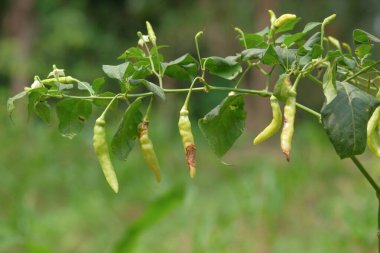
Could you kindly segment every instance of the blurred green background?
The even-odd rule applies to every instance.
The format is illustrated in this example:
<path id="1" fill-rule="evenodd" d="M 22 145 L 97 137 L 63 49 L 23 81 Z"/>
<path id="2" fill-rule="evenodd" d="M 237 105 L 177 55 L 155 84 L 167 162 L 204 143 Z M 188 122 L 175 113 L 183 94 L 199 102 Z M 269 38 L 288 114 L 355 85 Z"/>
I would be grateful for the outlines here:
<path id="1" fill-rule="evenodd" d="M 337 13 L 337 19 L 328 29 L 328 33 L 351 44 L 351 33 L 354 28 L 360 28 L 380 36 L 380 2 L 376 0 L 298 1 L 283 0 L 251 1 L 222 1 L 200 0 L 196 1 L 154 0 L 105 1 L 95 0 L 2 0 L 0 4 L 0 101 L 2 105 L 0 109 L 0 252 L 8 253 L 21 252 L 41 253 L 56 252 L 163 252 L 237 252 L 241 253 L 314 252 L 374 252 L 376 248 L 376 197 L 369 186 L 350 162 L 338 158 L 323 131 L 314 119 L 300 111 L 297 122 L 292 161 L 287 163 L 280 152 L 278 135 L 266 143 L 254 148 L 250 141 L 270 120 L 266 99 L 247 98 L 247 130 L 223 160 L 231 166 L 222 163 L 211 153 L 194 122 L 218 103 L 224 94 L 196 95 L 192 104 L 194 132 L 198 147 L 198 175 L 193 181 L 189 179 L 176 126 L 177 116 L 183 97 L 171 96 L 166 103 L 157 102 L 151 122 L 151 133 L 161 164 L 164 180 L 157 185 L 146 166 L 137 147 L 126 162 L 115 161 L 121 187 L 119 195 L 114 195 L 106 184 L 92 149 L 92 120 L 80 136 L 71 141 L 58 134 L 56 119 L 48 127 L 35 117 L 26 122 L 25 103 L 18 103 L 13 124 L 4 112 L 7 97 L 20 91 L 31 83 L 34 75 L 46 76 L 54 63 L 68 74 L 89 81 L 102 76 L 101 64 L 117 64 L 116 58 L 127 48 L 136 44 L 136 30 L 144 31 L 145 20 L 150 20 L 154 26 L 160 43 L 171 46 L 163 51 L 168 61 L 188 52 L 195 53 L 192 36 L 201 29 L 205 32 L 201 46 L 202 55 L 232 55 L 241 50 L 232 27 L 238 26 L 247 32 L 255 32 L 268 24 L 267 9 L 274 9 L 277 13 L 290 12 L 303 17 L 301 25 L 311 21 L 319 21 L 332 13 Z M 301 100 L 318 110 L 322 101 L 320 91 L 312 89 L 306 82 L 302 85 Z M 368 152 L 360 158 L 376 178 L 380 180 L 379 161 Z M 253 74 L 245 85 L 249 87 L 262 87 L 261 80 Z M 120 113 L 114 112 L 112 123 L 109 134 L 115 131 Z"/>

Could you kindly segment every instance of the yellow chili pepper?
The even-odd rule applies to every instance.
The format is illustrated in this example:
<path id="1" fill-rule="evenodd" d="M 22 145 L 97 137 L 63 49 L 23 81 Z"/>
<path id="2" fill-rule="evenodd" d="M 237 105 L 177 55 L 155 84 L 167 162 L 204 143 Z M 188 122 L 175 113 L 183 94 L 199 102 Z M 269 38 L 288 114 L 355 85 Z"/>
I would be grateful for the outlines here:
<path id="1" fill-rule="evenodd" d="M 103 116 L 102 116 L 97 119 L 94 127 L 93 146 L 98 159 L 106 179 L 108 183 L 115 193 L 119 192 L 118 191 L 118 182 L 117 177 L 110 158 L 108 147 L 106 140 L 105 123 Z"/>
<path id="2" fill-rule="evenodd" d="M 255 138 L 253 142 L 255 145 L 260 143 L 266 140 L 271 137 L 281 128 L 282 122 L 282 113 L 280 108 L 279 103 L 276 97 L 272 95 L 270 99 L 272 111 L 272 115 L 273 117 L 271 123 Z"/>
<path id="3" fill-rule="evenodd" d="M 154 150 L 153 144 L 149 137 L 148 132 L 148 124 L 150 124 L 146 121 L 144 121 L 139 125 L 138 130 L 138 137 L 143 156 L 148 165 L 148 166 L 155 176 L 157 182 L 160 182 L 161 180 L 160 168 L 158 160 Z"/>
<path id="4" fill-rule="evenodd" d="M 367 127 L 367 144 L 370 150 L 378 157 L 380 157 L 380 107 L 377 107 L 368 122 Z"/>

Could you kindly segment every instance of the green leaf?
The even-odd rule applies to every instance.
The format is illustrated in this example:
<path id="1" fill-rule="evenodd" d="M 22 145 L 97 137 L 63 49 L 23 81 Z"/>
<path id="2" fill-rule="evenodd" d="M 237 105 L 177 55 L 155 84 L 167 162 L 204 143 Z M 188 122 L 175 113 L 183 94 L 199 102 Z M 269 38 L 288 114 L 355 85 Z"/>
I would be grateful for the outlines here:
<path id="1" fill-rule="evenodd" d="M 265 35 L 269 34 L 269 30 L 270 30 L 268 26 L 266 27 L 260 31 L 256 33 L 261 36 L 267 36 Z"/>
<path id="2" fill-rule="evenodd" d="M 102 68 L 104 72 L 107 76 L 111 78 L 116 79 L 122 82 L 124 81 L 124 77 L 127 70 L 127 69 L 133 67 L 128 63 L 130 62 L 125 62 L 125 63 L 118 65 L 103 65 Z"/>
<path id="3" fill-rule="evenodd" d="M 361 59 L 367 56 L 371 51 L 373 46 L 369 44 L 362 44 L 358 46 L 357 46 L 355 50 L 355 53 L 359 59 Z"/>
<path id="4" fill-rule="evenodd" d="M 141 104 L 141 98 L 137 98 L 133 103 L 131 103 L 125 112 L 117 130 L 111 142 L 111 147 L 112 151 L 118 159 L 123 160 L 127 159 L 130 152 L 133 148 L 135 141 L 137 137 L 138 130 L 138 126 L 142 121 L 143 116 L 140 111 L 139 108 Z"/>
<path id="5" fill-rule="evenodd" d="M 321 34 L 322 33 L 318 32 L 314 34 L 304 43 L 303 48 L 304 48 L 309 51 L 310 50 L 312 49 L 313 45 L 318 44 L 320 44 L 321 38 Z"/>
<path id="6" fill-rule="evenodd" d="M 48 91 L 48 89 L 44 87 L 39 87 L 41 88 L 32 89 L 28 91 L 28 118 L 30 117 L 33 112 L 35 112 L 36 108 L 36 105 L 40 102 L 44 102 L 42 101 L 41 100 L 43 95 L 45 95 Z"/>
<path id="7" fill-rule="evenodd" d="M 57 103 L 56 108 L 57 115 L 59 120 L 59 127 L 58 125 L 59 130 L 64 137 L 72 138 L 82 130 L 85 124 L 90 116 L 92 112 L 92 103 L 87 100 L 74 99 L 70 98 L 61 101 Z"/>
<path id="8" fill-rule="evenodd" d="M 269 45 L 267 49 L 265 51 L 262 57 L 262 62 L 265 64 L 272 65 L 279 64 L 280 62 L 277 54 L 275 50 L 272 45 Z"/>
<path id="9" fill-rule="evenodd" d="M 245 50 L 241 53 L 242 55 L 243 60 L 261 59 L 263 55 L 266 51 L 268 49 L 258 48 L 252 48 Z"/>
<path id="10" fill-rule="evenodd" d="M 251 34 L 246 33 L 244 34 L 244 39 L 243 38 L 240 37 L 239 40 L 241 45 L 244 46 L 244 40 L 245 38 L 246 45 L 247 43 L 247 48 L 266 48 L 267 46 L 267 44 L 264 39 L 264 36 L 255 33 Z"/>
<path id="11" fill-rule="evenodd" d="M 353 37 L 355 45 L 356 44 L 368 44 L 372 42 L 379 43 L 380 43 L 380 38 L 377 37 L 363 30 L 359 29 L 355 29 L 353 32 Z"/>
<path id="12" fill-rule="evenodd" d="M 180 185 L 181 186 L 174 186 L 161 196 L 152 203 L 149 206 L 141 216 L 131 224 L 128 227 L 121 237 L 116 243 L 112 253 L 125 253 L 134 252 L 139 238 L 144 232 L 149 230 L 152 226 L 156 224 L 161 220 L 171 211 L 183 201 L 185 196 L 185 192 L 184 187 Z"/>
<path id="13" fill-rule="evenodd" d="M 296 18 L 291 20 L 290 20 L 287 22 L 286 22 L 279 27 L 277 29 L 275 32 L 278 33 L 289 31 L 293 29 L 295 25 L 299 22 L 301 18 Z"/>
<path id="14" fill-rule="evenodd" d="M 104 86 L 105 82 L 105 78 L 103 77 L 99 78 L 98 78 L 94 80 L 93 81 L 91 85 L 95 93 L 98 94 L 103 86 Z"/>
<path id="15" fill-rule="evenodd" d="M 128 74 L 128 76 L 134 79 L 144 79 L 148 76 L 152 74 L 152 72 L 151 67 L 149 62 L 148 61 L 144 64 L 142 64 L 140 65 L 141 62 L 137 63 L 134 64 L 132 70 L 132 74 Z"/>
<path id="16" fill-rule="evenodd" d="M 297 56 L 297 49 L 292 49 L 285 47 L 276 46 L 275 49 L 277 55 L 279 60 L 281 61 L 284 66 L 288 67 L 296 60 Z"/>
<path id="17" fill-rule="evenodd" d="M 310 62 L 314 59 L 315 59 L 321 56 L 323 52 L 323 51 L 320 45 L 315 43 L 310 51 L 307 51 L 306 55 L 302 56 L 299 60 L 299 64 L 302 66 L 304 66 Z"/>
<path id="18" fill-rule="evenodd" d="M 163 100 L 165 100 L 166 99 L 165 94 L 163 89 L 157 85 L 144 79 L 132 79 L 128 82 L 133 86 L 144 86 L 155 95 L 156 95 L 162 99 Z"/>
<path id="19" fill-rule="evenodd" d="M 298 33 L 287 35 L 284 37 L 284 41 L 283 42 L 286 46 L 290 46 L 293 43 L 297 41 L 298 41 L 304 37 L 305 33 L 301 32 L 299 33 Z"/>
<path id="20" fill-rule="evenodd" d="M 323 78 L 323 92 L 326 100 L 326 104 L 329 104 L 337 95 L 336 81 L 336 77 L 337 65 L 335 60 L 331 62 L 330 61 Z"/>
<path id="21" fill-rule="evenodd" d="M 132 48 L 127 49 L 124 53 L 117 58 L 117 59 L 126 60 L 138 60 L 142 58 L 145 58 L 146 56 L 143 50 L 139 48 L 135 47 L 130 47 Z"/>
<path id="22" fill-rule="evenodd" d="M 34 109 L 37 116 L 41 118 L 44 122 L 49 123 L 50 123 L 50 108 L 49 104 L 45 101 L 41 101 L 43 102 L 40 102 L 35 105 L 35 109 Z"/>
<path id="23" fill-rule="evenodd" d="M 315 28 L 322 24 L 319 22 L 311 22 L 307 24 L 306 25 L 303 30 L 303 31 L 298 33 L 286 35 L 285 34 L 283 42 L 286 46 L 290 46 L 293 43 L 301 40 L 307 33 Z"/>
<path id="24" fill-rule="evenodd" d="M 225 79 L 231 80 L 235 78 L 242 70 L 242 69 L 241 65 L 237 62 L 230 59 L 223 58 L 214 56 L 216 57 L 209 57 L 204 59 L 204 65 L 206 69 L 207 70 L 212 74 L 221 77 Z"/>
<path id="25" fill-rule="evenodd" d="M 230 95 L 201 119 L 198 122 L 200 128 L 202 133 L 208 142 L 213 151 L 218 157 L 222 157 L 232 146 L 235 141 L 242 133 L 244 129 L 246 114 L 244 107 L 244 99 L 243 95 Z"/>
<path id="26" fill-rule="evenodd" d="M 306 24 L 303 30 L 303 33 L 306 33 L 312 30 L 323 23 L 319 22 L 310 22 Z"/>
<path id="27" fill-rule="evenodd" d="M 28 92 L 24 90 L 25 91 L 23 91 L 8 99 L 7 104 L 7 110 L 10 117 L 15 108 L 14 102 L 17 100 L 22 98 L 28 94 Z"/>
<path id="28" fill-rule="evenodd" d="M 197 60 L 193 58 L 190 54 L 185 54 L 177 59 L 167 63 L 163 63 L 164 74 L 177 80 L 186 81 L 191 80 L 197 76 L 198 70 L 198 64 Z"/>
<path id="29" fill-rule="evenodd" d="M 324 105 L 321 110 L 323 126 L 338 155 L 343 159 L 355 155 L 361 154 L 365 151 L 367 136 L 367 123 L 373 111 L 380 103 L 380 101 L 376 99 L 372 96 L 350 84 L 345 82 L 337 82 L 337 96 L 329 103 Z"/>
<path id="30" fill-rule="evenodd" d="M 92 87 L 89 83 L 85 82 L 81 82 L 83 81 L 77 83 L 79 91 L 80 90 L 84 90 L 89 91 L 91 95 L 95 94 L 95 93 Z"/>

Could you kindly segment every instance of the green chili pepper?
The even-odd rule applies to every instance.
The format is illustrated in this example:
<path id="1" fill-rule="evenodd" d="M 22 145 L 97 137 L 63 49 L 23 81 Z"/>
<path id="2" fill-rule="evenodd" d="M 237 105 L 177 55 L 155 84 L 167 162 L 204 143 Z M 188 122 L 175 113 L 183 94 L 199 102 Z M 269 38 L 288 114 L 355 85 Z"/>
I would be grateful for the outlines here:
<path id="1" fill-rule="evenodd" d="M 148 124 L 150 124 L 146 121 L 144 121 L 139 125 L 138 130 L 138 137 L 143 156 L 148 165 L 148 166 L 155 176 L 157 182 L 160 182 L 161 180 L 160 168 L 158 160 L 154 150 L 153 144 L 149 137 L 148 132 Z"/>
<path id="2" fill-rule="evenodd" d="M 287 161 L 289 161 L 290 160 L 290 156 L 292 140 L 293 135 L 294 131 L 294 125 L 296 110 L 296 95 L 294 91 L 293 91 L 286 100 L 284 110 L 284 121 L 283 128 L 281 134 L 281 146 L 282 150 L 286 157 Z"/>
<path id="3" fill-rule="evenodd" d="M 188 116 L 189 113 L 188 110 L 183 107 L 180 112 L 179 122 L 178 123 L 179 131 L 185 151 L 186 158 L 190 171 L 190 175 L 193 179 L 196 173 L 196 147 L 194 143 L 194 140 L 193 135 L 191 129 L 191 123 Z"/>
<path id="4" fill-rule="evenodd" d="M 368 122 L 367 127 L 367 144 L 370 150 L 378 157 L 380 157 L 380 107 L 377 107 Z"/>
<path id="5" fill-rule="evenodd" d="M 260 143 L 266 140 L 271 137 L 281 128 L 282 122 L 282 113 L 280 108 L 279 103 L 276 97 L 272 95 L 270 99 L 272 111 L 272 115 L 273 117 L 271 123 L 255 138 L 253 142 L 255 145 Z"/>
<path id="6" fill-rule="evenodd" d="M 118 182 L 117 177 L 112 164 L 109 153 L 108 146 L 106 141 L 105 122 L 103 115 L 96 120 L 94 128 L 93 145 L 95 152 L 104 174 L 106 179 L 108 183 L 115 193 L 119 192 L 118 191 Z"/>
<path id="7" fill-rule="evenodd" d="M 323 26 L 324 26 L 330 23 L 336 18 L 336 14 L 334 14 L 330 15 L 330 16 L 325 18 L 323 22 Z"/>

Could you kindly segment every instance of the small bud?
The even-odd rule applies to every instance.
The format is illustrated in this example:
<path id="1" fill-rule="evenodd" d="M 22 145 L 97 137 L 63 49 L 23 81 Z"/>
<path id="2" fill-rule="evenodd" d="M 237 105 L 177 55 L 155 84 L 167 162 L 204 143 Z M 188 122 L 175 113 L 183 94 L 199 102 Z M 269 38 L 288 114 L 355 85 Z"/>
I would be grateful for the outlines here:
<path id="1" fill-rule="evenodd" d="M 65 76 L 64 71 L 64 69 L 59 69 L 55 66 L 57 65 L 53 65 L 53 71 L 50 72 L 48 76 L 48 78 L 51 77 L 60 78 L 58 77 Z"/>
<path id="2" fill-rule="evenodd" d="M 269 15 L 270 17 L 270 21 L 272 25 L 274 23 L 276 19 L 276 15 L 272 10 L 268 10 Z"/>
<path id="3" fill-rule="evenodd" d="M 148 36 L 148 37 L 150 41 L 153 45 L 156 45 L 156 41 L 157 39 L 154 31 L 151 24 L 147 21 L 146 20 L 146 25 Z"/>

